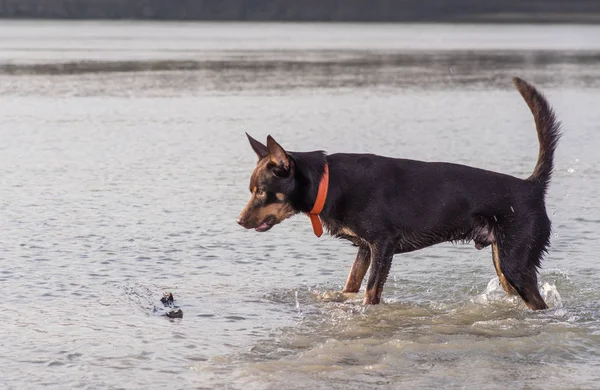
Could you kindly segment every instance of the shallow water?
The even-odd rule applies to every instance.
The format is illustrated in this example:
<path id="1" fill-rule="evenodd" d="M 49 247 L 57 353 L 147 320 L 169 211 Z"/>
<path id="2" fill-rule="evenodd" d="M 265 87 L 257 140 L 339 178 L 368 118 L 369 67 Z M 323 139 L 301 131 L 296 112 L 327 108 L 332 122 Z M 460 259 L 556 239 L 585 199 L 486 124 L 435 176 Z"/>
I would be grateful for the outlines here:
<path id="1" fill-rule="evenodd" d="M 597 388 L 600 377 L 600 266 L 597 258 L 600 215 L 596 199 L 599 182 L 598 155 L 600 27 L 527 26 L 197 24 L 1 22 L 0 29 L 0 279 L 3 340 L 0 344 L 0 377 L 7 388 L 325 388 Z M 519 300 L 506 297 L 497 282 L 489 248 L 478 252 L 472 245 L 445 244 L 395 257 L 382 306 L 362 307 L 360 294 L 345 300 L 338 295 L 354 257 L 354 248 L 346 242 L 313 235 L 307 218 L 298 216 L 264 234 L 242 230 L 234 220 L 248 198 L 247 184 L 255 159 L 243 132 L 260 139 L 270 133 L 290 150 L 356 151 L 427 160 L 455 161 L 526 178 L 535 164 L 538 143 L 530 114 L 509 80 L 515 74 L 537 83 L 555 107 L 565 129 L 547 202 L 554 227 L 552 247 L 541 272 L 540 288 L 551 309 L 533 314 Z M 164 291 L 172 291 L 185 317 L 172 320 L 165 318 L 159 300 Z"/>

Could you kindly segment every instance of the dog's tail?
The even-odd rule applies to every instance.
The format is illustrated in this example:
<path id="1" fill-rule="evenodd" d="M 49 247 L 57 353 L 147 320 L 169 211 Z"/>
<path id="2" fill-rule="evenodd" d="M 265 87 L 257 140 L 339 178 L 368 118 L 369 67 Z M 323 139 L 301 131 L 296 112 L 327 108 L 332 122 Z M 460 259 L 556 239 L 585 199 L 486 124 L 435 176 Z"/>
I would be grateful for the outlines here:
<path id="1" fill-rule="evenodd" d="M 561 135 L 560 129 L 561 125 L 556 118 L 553 110 L 545 98 L 534 86 L 519 78 L 515 77 L 513 82 L 529 107 L 534 117 L 538 135 L 539 143 L 539 151 L 538 160 L 532 175 L 526 180 L 541 184 L 545 191 L 552 176 L 554 153 Z"/>

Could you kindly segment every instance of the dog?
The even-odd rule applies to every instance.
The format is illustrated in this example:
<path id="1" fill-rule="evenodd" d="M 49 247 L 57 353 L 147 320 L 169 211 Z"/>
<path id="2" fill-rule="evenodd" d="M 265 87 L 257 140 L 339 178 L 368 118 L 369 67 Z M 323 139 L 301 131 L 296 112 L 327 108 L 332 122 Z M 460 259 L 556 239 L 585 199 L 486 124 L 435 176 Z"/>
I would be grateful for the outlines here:
<path id="1" fill-rule="evenodd" d="M 561 125 L 546 99 L 534 86 L 516 76 L 512 81 L 533 114 L 539 141 L 538 160 L 532 174 L 526 179 L 464 165 L 442 162 L 427 162 L 365 154 L 339 153 L 328 155 L 322 151 L 302 152 L 287 152 L 269 134 L 265 145 L 246 134 L 258 160 L 250 179 L 251 197 L 236 222 L 244 228 L 265 232 L 289 217 L 303 212 L 309 216 L 317 236 L 322 235 L 322 224 L 332 236 L 349 240 L 359 248 L 343 289 L 343 293 L 358 293 L 369 266 L 370 271 L 362 304 L 378 304 L 395 254 L 407 253 L 444 242 L 473 242 L 478 250 L 491 245 L 493 263 L 503 289 L 510 295 L 519 295 L 531 310 L 548 309 L 537 287 L 537 276 L 542 260 L 550 245 L 551 223 L 546 211 L 545 198 L 552 174 L 554 153 L 561 135 Z"/>

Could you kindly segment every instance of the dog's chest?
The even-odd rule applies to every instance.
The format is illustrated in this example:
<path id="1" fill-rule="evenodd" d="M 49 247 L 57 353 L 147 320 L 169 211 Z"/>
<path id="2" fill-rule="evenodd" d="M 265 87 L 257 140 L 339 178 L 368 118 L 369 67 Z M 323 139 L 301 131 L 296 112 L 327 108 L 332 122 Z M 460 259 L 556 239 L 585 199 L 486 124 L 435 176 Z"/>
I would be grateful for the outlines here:
<path id="1" fill-rule="evenodd" d="M 358 246 L 363 246 L 368 245 L 368 242 L 362 238 L 357 234 L 350 228 L 346 226 L 333 222 L 323 221 L 325 227 L 333 237 L 345 239 L 350 241 L 354 244 Z"/>

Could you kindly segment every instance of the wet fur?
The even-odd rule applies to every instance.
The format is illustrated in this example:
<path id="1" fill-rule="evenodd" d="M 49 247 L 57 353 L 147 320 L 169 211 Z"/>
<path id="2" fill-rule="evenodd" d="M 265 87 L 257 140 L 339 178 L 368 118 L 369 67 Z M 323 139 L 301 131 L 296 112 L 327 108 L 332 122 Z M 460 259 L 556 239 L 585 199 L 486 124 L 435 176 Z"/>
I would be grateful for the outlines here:
<path id="1" fill-rule="evenodd" d="M 238 221 L 245 228 L 256 228 L 265 217 L 275 225 L 293 214 L 309 211 L 313 206 L 325 163 L 329 166 L 329 192 L 320 218 L 331 235 L 352 241 L 359 249 L 343 292 L 358 292 L 365 273 L 370 268 L 364 299 L 365 304 L 378 304 L 394 255 L 413 251 L 444 242 L 473 242 L 478 250 L 493 245 L 493 262 L 502 285 L 508 294 L 518 294 L 532 310 L 547 309 L 537 287 L 537 272 L 549 244 L 551 225 L 545 206 L 545 196 L 553 168 L 553 157 L 560 135 L 560 126 L 546 100 L 533 86 L 515 77 L 514 84 L 528 105 L 535 119 L 540 145 L 537 165 L 529 179 L 522 179 L 500 173 L 452 163 L 420 161 L 385 157 L 371 154 L 356 154 L 342 153 L 327 155 L 322 152 L 285 152 L 269 135 L 266 146 L 248 136 L 259 160 L 251 179 L 250 190 L 260 188 L 268 194 L 279 194 L 262 203 L 244 209 Z M 264 212 L 269 208 L 285 208 L 285 213 Z"/>

